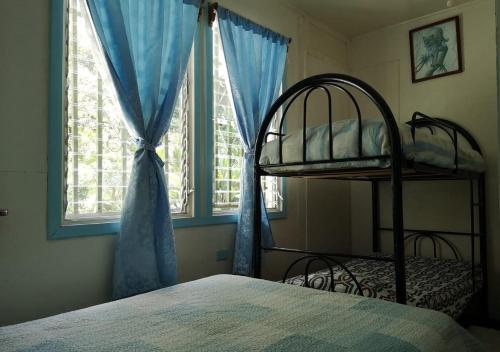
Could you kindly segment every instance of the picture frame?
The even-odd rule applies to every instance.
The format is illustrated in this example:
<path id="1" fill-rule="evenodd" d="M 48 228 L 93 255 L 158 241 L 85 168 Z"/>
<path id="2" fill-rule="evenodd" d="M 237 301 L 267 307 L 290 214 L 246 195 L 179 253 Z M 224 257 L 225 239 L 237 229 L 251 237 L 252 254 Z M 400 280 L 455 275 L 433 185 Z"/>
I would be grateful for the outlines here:
<path id="1" fill-rule="evenodd" d="M 411 63 L 412 82 L 415 83 L 459 73 L 463 72 L 462 51 L 459 16 L 454 16 L 413 29 L 409 31 Z"/>

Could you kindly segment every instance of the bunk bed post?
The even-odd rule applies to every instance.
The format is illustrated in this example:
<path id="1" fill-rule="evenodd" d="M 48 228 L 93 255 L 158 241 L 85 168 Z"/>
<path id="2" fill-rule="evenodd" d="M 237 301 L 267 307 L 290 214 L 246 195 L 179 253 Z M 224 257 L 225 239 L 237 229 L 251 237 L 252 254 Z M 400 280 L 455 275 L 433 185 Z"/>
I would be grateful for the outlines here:
<path id="1" fill-rule="evenodd" d="M 385 121 L 390 134 L 391 152 L 391 175 L 392 197 L 392 212 L 394 251 L 396 290 L 396 302 L 402 304 L 406 304 L 406 283 L 405 260 L 405 246 L 403 215 L 402 176 L 403 151 L 402 153 L 401 141 L 399 133 L 399 128 L 389 107 L 385 101 L 374 89 L 371 93 L 377 103 Z"/>
<path id="2" fill-rule="evenodd" d="M 393 215 L 394 243 L 395 275 L 396 277 L 396 303 L 406 304 L 406 285 L 405 268 L 404 237 L 403 214 L 402 200 L 401 157 L 400 159 L 401 149 L 399 149 L 397 155 L 392 154 L 392 189 Z"/>
<path id="3" fill-rule="evenodd" d="M 252 257 L 253 267 L 253 276 L 256 278 L 261 278 L 261 230 L 261 204 L 260 199 L 261 189 L 260 176 L 258 168 L 257 161 L 254 167 L 254 218 L 254 232 Z"/>
<path id="4" fill-rule="evenodd" d="M 471 258 L 471 264 L 472 286 L 472 293 L 474 296 L 476 285 L 476 279 L 475 275 L 476 271 L 475 248 L 475 217 L 474 194 L 474 181 L 472 177 L 469 180 L 470 196 L 469 194 L 470 208 L 470 236 Z"/>
<path id="5" fill-rule="evenodd" d="M 486 226 L 486 215 L 485 211 L 486 207 L 485 178 L 484 173 L 479 176 L 478 181 L 478 197 L 479 219 L 480 245 L 480 262 L 482 277 L 481 300 L 482 318 L 483 316 L 485 321 L 489 321 L 488 289 L 488 283 L 487 260 L 487 239 L 486 235 L 487 231 Z"/>
<path id="6" fill-rule="evenodd" d="M 372 252 L 380 252 L 380 216 L 379 205 L 379 184 L 377 180 L 371 181 L 372 189 Z"/>

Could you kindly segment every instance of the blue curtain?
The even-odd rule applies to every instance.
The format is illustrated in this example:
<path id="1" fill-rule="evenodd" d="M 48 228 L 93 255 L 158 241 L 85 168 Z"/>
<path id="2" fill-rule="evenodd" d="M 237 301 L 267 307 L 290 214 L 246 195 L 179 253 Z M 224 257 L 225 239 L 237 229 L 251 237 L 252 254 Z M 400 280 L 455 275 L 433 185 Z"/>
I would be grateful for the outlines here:
<path id="1" fill-rule="evenodd" d="M 284 72 L 286 58 L 288 39 L 278 34 L 256 24 L 224 8 L 219 5 L 217 12 L 223 47 L 224 55 L 226 60 L 237 120 L 237 124 L 244 146 L 244 159 L 241 178 L 241 186 L 238 224 L 235 242 L 235 255 L 233 267 L 233 273 L 243 275 L 250 275 L 252 268 L 252 255 L 254 228 L 253 224 L 254 202 L 254 186 L 253 171 L 255 143 L 260 126 L 267 112 L 278 95 Z M 268 246 L 274 245 L 264 202 L 261 196 L 263 245 Z"/>
<path id="2" fill-rule="evenodd" d="M 174 237 L 166 183 L 164 177 L 163 162 L 154 150 L 168 129 L 177 95 L 184 77 L 197 25 L 199 0 L 86 0 L 118 97 L 129 130 L 137 140 L 138 148 L 134 156 L 132 171 L 122 211 L 120 232 L 116 246 L 112 295 L 116 299 L 156 289 L 176 283 L 176 261 Z"/>

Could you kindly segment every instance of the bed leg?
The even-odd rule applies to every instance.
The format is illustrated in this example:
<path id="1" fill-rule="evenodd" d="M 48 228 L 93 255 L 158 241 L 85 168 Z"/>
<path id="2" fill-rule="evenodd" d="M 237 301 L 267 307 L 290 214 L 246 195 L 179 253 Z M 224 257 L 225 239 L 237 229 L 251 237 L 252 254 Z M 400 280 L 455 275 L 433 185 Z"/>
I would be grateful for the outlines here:
<path id="1" fill-rule="evenodd" d="M 474 183 L 473 179 L 469 179 L 469 184 L 470 192 L 469 190 L 470 210 L 470 236 L 471 258 L 471 263 L 472 285 L 472 296 L 476 291 L 476 282 L 475 278 L 476 270 L 475 247 L 475 241 L 476 243 L 475 234 L 475 216 L 474 193 Z"/>
<path id="2" fill-rule="evenodd" d="M 261 191 L 260 176 L 256 168 L 254 168 L 254 227 L 253 250 L 253 276 L 256 278 L 261 278 L 261 230 L 261 204 L 260 197 Z"/>
<path id="3" fill-rule="evenodd" d="M 488 287 L 487 255 L 487 241 L 486 216 L 486 212 L 485 214 L 486 207 L 485 178 L 484 174 L 479 177 L 478 182 L 479 223 L 480 241 L 480 261 L 482 276 L 483 283 L 482 284 L 481 294 L 482 316 L 486 322 L 489 320 Z"/>
<path id="4" fill-rule="evenodd" d="M 371 181 L 372 187 L 372 252 L 380 252 L 381 248 L 380 243 L 380 223 L 379 200 L 379 185 L 378 181 Z"/>
<path id="5" fill-rule="evenodd" d="M 399 167 L 399 173 L 393 171 L 399 166 L 393 166 L 392 191 L 393 199 L 393 222 L 394 250 L 395 268 L 396 290 L 396 302 L 402 304 L 406 304 L 406 288 L 405 267 L 404 236 L 403 213 L 402 186 L 401 171 Z"/>

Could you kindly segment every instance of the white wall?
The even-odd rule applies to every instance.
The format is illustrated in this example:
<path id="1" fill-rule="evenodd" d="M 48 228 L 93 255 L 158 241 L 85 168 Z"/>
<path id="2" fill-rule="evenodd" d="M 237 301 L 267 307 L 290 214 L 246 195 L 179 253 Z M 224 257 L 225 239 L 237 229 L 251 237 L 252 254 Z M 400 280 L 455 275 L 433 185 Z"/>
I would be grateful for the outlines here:
<path id="1" fill-rule="evenodd" d="M 49 35 L 50 9 L 48 0 L 1 0 L 0 5 L 0 141 L 0 207 L 10 208 L 10 216 L 0 219 L 0 325 L 24 321 L 104 302 L 110 299 L 114 236 L 100 236 L 51 241 L 46 240 L 47 194 L 47 154 Z M 308 245 L 313 247 L 320 235 L 331 234 L 324 230 L 336 226 L 336 231 L 347 235 L 338 241 L 332 236 L 326 247 L 330 248 L 336 244 L 346 251 L 350 250 L 349 229 L 348 185 L 330 186 L 332 192 L 326 193 L 321 184 L 305 183 L 299 180 L 289 180 L 288 219 L 272 222 L 277 243 L 284 245 L 302 247 Z M 336 62 L 336 71 L 345 71 L 347 67 L 347 47 L 345 38 L 324 30 L 296 9 L 265 1 L 234 1 L 220 1 L 228 7 L 257 22 L 293 38 L 288 55 L 287 80 L 292 83 L 305 76 L 311 52 L 325 62 Z M 235 225 L 224 225 L 175 230 L 178 258 L 179 281 L 186 281 L 217 273 L 231 272 L 231 261 L 215 262 L 215 252 L 219 249 L 232 249 Z M 308 199 L 330 201 L 336 191 L 346 201 L 330 209 L 337 216 L 320 223 L 314 217 L 321 212 Z M 264 272 L 266 277 L 277 278 L 284 265 L 284 256 L 266 254 Z M 324 41 L 332 44 L 324 47 Z M 314 220 L 307 221 L 308 216 Z"/>
<path id="2" fill-rule="evenodd" d="M 496 71 L 496 39 L 495 4 L 493 0 L 480 0 L 434 14 L 392 26 L 353 38 L 348 48 L 350 69 L 353 74 L 373 85 L 387 100 L 396 117 L 402 122 L 409 120 L 413 112 L 417 110 L 433 116 L 448 118 L 465 127 L 478 140 L 487 163 L 487 219 L 490 292 L 490 309 L 495 317 L 500 318 L 500 303 L 497 298 L 500 294 L 500 260 L 496 254 L 500 251 L 498 204 L 498 179 L 497 175 L 498 159 L 497 98 Z M 459 14 L 462 30 L 464 73 L 413 84 L 411 80 L 408 31 L 414 28 Z M 426 182 L 421 184 L 404 183 L 405 203 L 405 223 L 407 227 L 465 231 L 469 229 L 466 184 Z M 352 248 L 354 252 L 368 252 L 371 247 L 370 189 L 368 184 L 353 183 L 351 204 Z M 382 225 L 390 226 L 390 214 L 386 210 L 382 215 Z M 386 198 L 383 209 L 389 210 Z M 387 186 L 382 188 L 386 195 L 389 190 Z"/>

